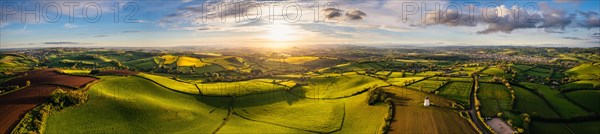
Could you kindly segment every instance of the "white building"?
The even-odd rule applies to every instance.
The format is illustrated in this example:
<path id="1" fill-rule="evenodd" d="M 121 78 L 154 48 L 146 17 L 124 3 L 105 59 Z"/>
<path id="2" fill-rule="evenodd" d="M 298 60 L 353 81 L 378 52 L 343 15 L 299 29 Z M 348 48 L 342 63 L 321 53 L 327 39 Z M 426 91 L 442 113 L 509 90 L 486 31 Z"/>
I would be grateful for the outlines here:
<path id="1" fill-rule="evenodd" d="M 428 95 L 426 98 L 425 96 L 424 105 L 425 106 L 430 106 L 430 103 Z"/>

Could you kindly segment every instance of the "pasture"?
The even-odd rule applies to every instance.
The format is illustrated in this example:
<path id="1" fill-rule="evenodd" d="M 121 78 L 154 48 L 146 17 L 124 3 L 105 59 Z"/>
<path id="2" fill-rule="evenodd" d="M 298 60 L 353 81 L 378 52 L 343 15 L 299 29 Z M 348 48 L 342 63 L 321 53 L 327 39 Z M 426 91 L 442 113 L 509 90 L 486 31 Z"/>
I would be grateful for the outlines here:
<path id="1" fill-rule="evenodd" d="M 597 105 L 600 104 L 600 90 L 578 90 L 580 91 L 575 91 L 566 93 L 566 97 L 567 97 L 575 103 L 576 103 L 585 108 L 597 113 L 600 113 L 600 107 Z"/>
<path id="2" fill-rule="evenodd" d="M 516 110 L 525 113 L 527 113 L 532 116 L 536 116 L 548 118 L 560 118 L 548 104 L 543 99 L 543 98 L 528 90 L 520 87 L 514 86 L 513 87 L 514 91 L 515 89 L 515 98 L 516 96 L 515 105 Z"/>
<path id="3" fill-rule="evenodd" d="M 178 132 L 182 133 L 199 132 L 211 133 L 221 124 L 228 113 L 226 109 L 232 99 L 225 97 L 201 97 L 172 91 L 159 86 L 152 82 L 142 78 L 136 77 L 126 77 L 102 76 L 103 81 L 91 87 L 87 94 L 89 94 L 89 101 L 78 107 L 51 114 L 48 119 L 45 133 L 94 133 L 98 132 L 117 133 L 137 133 L 141 132 L 152 133 L 174 133 Z"/>
<path id="4" fill-rule="evenodd" d="M 565 74 L 570 77 L 573 77 L 584 80 L 596 79 L 600 78 L 600 70 L 600 63 L 586 63 L 584 64 L 583 64 L 565 71 Z"/>
<path id="5" fill-rule="evenodd" d="M 345 76 L 323 77 L 314 77 L 308 80 L 310 84 L 306 86 L 299 87 L 291 90 L 293 93 L 302 96 L 309 98 L 338 98 L 351 96 L 365 91 L 371 89 L 382 86 L 390 85 L 382 80 L 366 76 L 358 75 L 343 75 Z"/>
<path id="6" fill-rule="evenodd" d="M 439 95 L 456 101 L 460 104 L 466 107 L 470 106 L 469 105 L 469 98 L 471 93 L 472 87 L 473 84 L 468 82 L 449 82 L 449 83 L 442 87 L 439 91 Z"/>
<path id="7" fill-rule="evenodd" d="M 411 84 L 420 80 L 424 79 L 426 77 L 403 77 L 399 78 L 388 78 L 387 81 L 388 82 L 392 84 L 392 85 L 401 86 L 405 86 Z"/>
<path id="8" fill-rule="evenodd" d="M 550 107 L 551 105 L 561 117 L 566 118 L 571 118 L 581 116 L 585 116 L 589 114 L 587 111 L 576 105 L 571 102 L 563 97 L 562 96 L 558 90 L 552 89 L 544 85 L 534 83 L 522 82 L 518 84 L 520 84 L 530 89 L 532 89 L 536 91 L 545 99 L 550 103 Z"/>
<path id="9" fill-rule="evenodd" d="M 481 112 L 482 116 L 486 117 L 490 117 L 494 116 L 498 113 L 511 110 L 512 109 L 511 102 L 510 92 L 509 91 L 504 85 L 487 83 L 479 83 L 480 90 L 479 88 L 477 95 L 477 96 L 481 103 Z"/>

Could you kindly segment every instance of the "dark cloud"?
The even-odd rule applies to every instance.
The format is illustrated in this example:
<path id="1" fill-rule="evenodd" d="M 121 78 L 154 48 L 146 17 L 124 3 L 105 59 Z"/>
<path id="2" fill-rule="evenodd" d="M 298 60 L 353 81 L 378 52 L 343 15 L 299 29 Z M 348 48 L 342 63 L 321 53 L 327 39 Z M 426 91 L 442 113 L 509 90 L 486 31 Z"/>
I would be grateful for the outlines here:
<path id="1" fill-rule="evenodd" d="M 322 11 L 325 15 L 325 18 L 328 19 L 336 19 L 342 16 L 343 15 L 342 10 L 334 8 L 327 8 L 322 10 Z"/>
<path id="2" fill-rule="evenodd" d="M 347 19 L 350 20 L 360 20 L 364 19 L 367 15 L 367 14 L 359 10 L 351 10 L 347 12 L 346 11 L 346 15 L 345 13 Z"/>
<path id="3" fill-rule="evenodd" d="M 563 37 L 563 39 L 576 40 L 587 40 L 589 39 L 585 39 L 577 37 Z"/>
<path id="4" fill-rule="evenodd" d="M 339 19 L 343 17 L 345 17 L 345 20 L 361 20 L 363 19 L 368 15 L 362 11 L 358 10 L 352 10 L 346 11 L 344 14 L 344 11 L 336 8 L 327 8 L 322 10 L 323 14 L 324 14 L 326 19 Z"/>
<path id="5" fill-rule="evenodd" d="M 598 16 L 596 12 L 579 12 L 586 18 L 584 21 L 577 23 L 577 13 L 570 13 L 565 10 L 557 9 L 552 8 L 546 5 L 541 5 L 541 10 L 539 13 L 531 15 L 527 10 L 523 10 L 522 7 L 509 7 L 501 6 L 489 9 L 481 9 L 482 13 L 478 13 L 473 16 L 467 13 L 463 13 L 451 10 L 446 13 L 442 13 L 442 16 L 435 15 L 431 15 L 424 19 L 425 22 L 413 26 L 428 26 L 435 25 L 458 26 L 465 26 L 474 27 L 480 25 L 485 26 L 485 29 L 477 32 L 479 34 L 486 34 L 502 32 L 503 33 L 510 33 L 515 30 L 520 29 L 542 29 L 549 33 L 564 33 L 568 27 L 582 27 L 587 28 L 598 27 Z"/>
<path id="6" fill-rule="evenodd" d="M 598 12 L 595 12 L 591 11 L 585 12 L 579 11 L 578 13 L 584 17 L 584 20 L 579 22 L 578 25 L 579 26 L 585 28 L 589 28 L 587 29 L 593 28 L 600 27 L 600 16 Z"/>

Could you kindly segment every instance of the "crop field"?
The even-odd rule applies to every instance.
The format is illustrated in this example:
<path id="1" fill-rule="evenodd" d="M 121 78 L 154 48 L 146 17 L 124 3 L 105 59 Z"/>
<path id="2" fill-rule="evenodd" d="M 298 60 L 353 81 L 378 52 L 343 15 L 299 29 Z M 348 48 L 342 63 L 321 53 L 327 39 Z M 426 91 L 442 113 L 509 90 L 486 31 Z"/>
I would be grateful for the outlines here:
<path id="1" fill-rule="evenodd" d="M 319 57 L 307 56 L 299 56 L 295 57 L 287 57 L 283 59 L 268 59 L 274 61 L 278 61 L 287 63 L 292 64 L 304 64 L 309 62 L 314 61 L 319 59 Z"/>
<path id="2" fill-rule="evenodd" d="M 399 78 L 390 78 L 386 81 L 392 84 L 393 85 L 399 86 L 403 86 L 411 84 L 414 82 L 416 82 L 425 78 L 426 77 L 403 77 Z"/>
<path id="3" fill-rule="evenodd" d="M 159 58 L 162 59 L 163 63 L 162 61 L 162 64 L 168 65 L 176 62 L 178 58 L 178 56 L 168 55 L 164 55 Z"/>
<path id="4" fill-rule="evenodd" d="M 91 70 L 73 70 L 63 69 L 61 70 L 60 71 L 60 72 L 68 74 L 79 75 L 85 75 L 90 74 Z"/>
<path id="5" fill-rule="evenodd" d="M 429 80 L 426 80 L 422 81 L 408 85 L 407 88 L 415 89 L 416 90 L 428 92 L 432 92 L 443 86 L 443 85 L 447 83 L 446 81 L 441 81 Z"/>
<path id="6" fill-rule="evenodd" d="M 433 96 L 420 92 L 402 88 L 392 87 L 386 87 L 385 91 L 391 92 L 392 98 L 395 102 L 395 109 L 394 117 L 395 121 L 392 122 L 390 133 L 463 133 L 461 134 L 478 133 L 469 123 L 466 119 L 461 117 L 457 111 L 446 109 L 451 107 L 452 102 L 443 98 L 437 96 Z M 429 96 L 432 103 L 436 107 L 423 107 L 423 99 L 427 96 Z"/>
<path id="7" fill-rule="evenodd" d="M 343 75 L 345 76 L 327 77 L 318 77 L 308 80 L 312 85 L 300 87 L 292 90 L 292 92 L 298 95 L 304 96 L 308 98 L 335 98 L 346 97 L 360 93 L 370 89 L 382 86 L 390 85 L 384 81 L 374 78 L 365 76 L 357 75 Z"/>
<path id="8" fill-rule="evenodd" d="M 450 82 L 444 86 L 440 89 L 439 94 L 440 95 L 444 97 L 452 99 L 456 101 L 466 107 L 467 106 L 469 105 L 469 99 L 473 83 L 463 82 Z"/>
<path id="9" fill-rule="evenodd" d="M 521 112 L 527 113 L 532 116 L 536 116 L 548 118 L 561 118 L 554 111 L 543 99 L 543 98 L 528 90 L 520 87 L 512 86 L 515 91 L 515 98 L 516 96 L 515 104 L 515 109 Z"/>
<path id="10" fill-rule="evenodd" d="M 208 64 L 201 61 L 201 60 L 196 58 L 184 56 L 181 56 L 177 61 L 177 66 L 185 66 L 198 67 L 202 67 Z"/>
<path id="11" fill-rule="evenodd" d="M 124 77 L 104 76 L 102 82 L 98 83 L 90 88 L 88 92 L 90 96 L 89 101 L 75 109 L 70 109 L 53 114 L 48 118 L 48 122 L 46 128 L 46 133 L 86 133 L 103 132 L 114 133 L 155 132 L 168 132 L 172 133 L 177 132 L 185 133 L 196 132 L 212 132 L 217 129 L 223 120 L 227 115 L 227 107 L 232 99 L 225 97 L 200 97 L 176 92 L 169 90 L 157 85 L 150 81 L 137 77 Z"/>
<path id="12" fill-rule="evenodd" d="M 600 113 L 600 107 L 597 105 L 600 104 L 600 94 L 600 90 L 578 90 L 580 91 L 575 91 L 566 93 L 566 95 L 568 98 L 581 106 L 585 107 L 585 108 L 597 113 Z"/>
<path id="13" fill-rule="evenodd" d="M 574 77 L 585 80 L 595 79 L 597 80 L 600 76 L 600 67 L 600 63 L 589 63 L 587 64 L 583 64 L 579 66 L 572 68 L 566 71 L 565 72 L 566 75 L 570 77 Z"/>
<path id="14" fill-rule="evenodd" d="M 18 77 L 5 82 L 0 85 L 6 86 L 9 85 L 18 85 L 21 87 L 26 86 L 26 81 L 30 81 L 31 85 L 42 84 L 54 84 L 67 86 L 77 88 L 83 87 L 86 84 L 92 81 L 96 80 L 97 79 L 92 77 L 76 76 L 61 74 L 57 73 L 58 70 L 52 69 L 45 69 L 43 70 L 29 71 L 26 76 Z M 70 81 L 64 81 L 68 79 Z"/>
<path id="15" fill-rule="evenodd" d="M 541 95 L 544 99 L 546 99 L 561 117 L 568 118 L 576 117 L 581 116 L 585 116 L 589 114 L 587 111 L 578 106 L 561 96 L 560 92 L 558 90 L 552 89 L 544 85 L 534 83 L 522 82 L 520 84 L 528 88 L 537 90 Z"/>
<path id="16" fill-rule="evenodd" d="M 488 117 L 495 116 L 498 112 L 508 111 L 512 109 L 511 102 L 510 93 L 508 89 L 503 85 L 497 84 L 483 83 L 479 83 L 480 88 L 477 94 L 477 96 L 481 103 L 481 112 L 482 116 Z"/>
<path id="17" fill-rule="evenodd" d="M 600 81 L 588 80 L 580 80 L 582 81 L 577 81 L 569 83 L 562 85 L 561 86 L 561 90 L 564 91 L 584 90 L 596 90 L 600 89 Z"/>

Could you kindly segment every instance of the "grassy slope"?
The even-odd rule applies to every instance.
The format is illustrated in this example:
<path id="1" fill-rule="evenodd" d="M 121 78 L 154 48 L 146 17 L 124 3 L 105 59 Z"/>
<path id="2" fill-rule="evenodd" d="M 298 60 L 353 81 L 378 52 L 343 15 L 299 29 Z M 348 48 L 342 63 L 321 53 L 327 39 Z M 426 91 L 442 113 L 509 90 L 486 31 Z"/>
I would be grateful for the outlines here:
<path id="1" fill-rule="evenodd" d="M 518 111 L 528 113 L 529 115 L 550 118 L 559 118 L 558 114 L 556 114 L 553 110 L 541 97 L 526 89 L 525 89 L 518 87 L 512 87 L 515 91 L 516 98 L 515 107 Z"/>
<path id="2" fill-rule="evenodd" d="M 178 91 L 179 91 L 192 94 L 197 94 L 199 93 L 198 90 L 194 84 L 185 83 L 181 82 L 165 77 L 154 75 L 144 73 L 140 73 L 137 75 L 145 78 L 150 79 L 155 82 L 159 83 L 159 84 L 171 89 Z"/>
<path id="3" fill-rule="evenodd" d="M 371 106 L 367 105 L 365 101 L 367 97 L 367 93 L 364 93 L 359 95 L 348 98 L 341 99 L 345 104 L 345 115 L 341 130 L 334 132 L 335 133 L 373 133 L 378 132 L 382 125 L 384 121 L 384 116 L 388 109 L 382 104 Z"/>
<path id="4" fill-rule="evenodd" d="M 201 61 L 201 60 L 196 58 L 184 56 L 181 56 L 177 61 L 177 66 L 185 66 L 198 67 L 202 67 L 208 64 Z"/>
<path id="5" fill-rule="evenodd" d="M 327 77 L 320 77 L 309 80 L 312 84 L 298 88 L 294 89 L 294 94 L 305 96 L 309 98 L 336 98 L 349 96 L 362 91 L 369 88 L 381 86 L 385 86 L 390 85 L 382 80 L 366 76 L 358 75 L 343 75 L 345 76 Z"/>
<path id="6" fill-rule="evenodd" d="M 194 132 L 209 133 L 213 131 L 221 124 L 222 120 L 227 114 L 227 110 L 220 108 L 229 105 L 230 98 L 216 97 L 201 97 L 175 92 L 161 87 L 148 80 L 136 77 L 103 77 L 103 81 L 96 85 L 92 86 L 88 93 L 90 97 L 88 102 L 81 106 L 52 114 L 48 119 L 46 133 L 95 133 L 99 132 L 108 133 L 169 133 L 180 132 L 187 133 Z"/>
<path id="7" fill-rule="evenodd" d="M 596 89 L 596 90 L 600 89 L 600 81 L 588 80 L 584 80 L 580 81 L 577 81 L 569 83 L 562 85 L 561 86 L 561 90 L 564 91 L 578 90 L 583 89 Z"/>
<path id="8" fill-rule="evenodd" d="M 600 78 L 600 71 L 597 70 L 600 70 L 600 63 L 590 64 L 592 63 L 587 63 L 570 69 L 566 71 L 565 72 L 565 73 L 567 76 L 576 77 L 580 79 L 597 79 L 599 76 Z"/>
<path id="9" fill-rule="evenodd" d="M 235 111 L 236 115 L 256 121 L 269 123 L 298 129 L 324 133 L 336 131 L 341 128 L 344 115 L 344 104 L 336 101 L 329 102 L 307 99 L 301 99 L 284 91 L 276 92 L 238 97 L 235 102 Z"/>
<path id="10" fill-rule="evenodd" d="M 600 106 L 597 104 L 600 104 L 600 90 L 579 90 L 581 91 L 577 91 L 566 93 L 567 97 L 574 101 L 576 103 L 590 110 L 600 113 Z"/>
<path id="11" fill-rule="evenodd" d="M 554 90 L 544 85 L 534 83 L 522 82 L 520 84 L 529 88 L 532 89 L 536 90 L 542 94 L 542 97 L 549 101 L 550 105 L 555 109 L 557 113 L 563 117 L 568 118 L 580 116 L 584 116 L 588 114 L 585 110 L 579 107 L 566 99 L 562 97 L 560 97 L 560 94 L 558 90 Z"/>
<path id="12" fill-rule="evenodd" d="M 252 80 L 235 82 L 217 82 L 213 83 L 197 84 L 198 88 L 201 90 L 203 95 L 224 96 L 236 96 L 259 93 L 275 91 L 280 91 L 288 89 L 287 87 L 275 84 L 271 84 L 272 80 L 268 79 L 256 79 Z"/>

